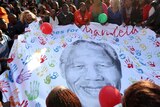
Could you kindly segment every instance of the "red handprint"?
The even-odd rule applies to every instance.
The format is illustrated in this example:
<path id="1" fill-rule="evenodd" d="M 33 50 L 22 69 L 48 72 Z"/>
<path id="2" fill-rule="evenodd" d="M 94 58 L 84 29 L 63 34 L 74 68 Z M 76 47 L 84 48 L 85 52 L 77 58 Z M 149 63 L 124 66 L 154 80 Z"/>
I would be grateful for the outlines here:
<path id="1" fill-rule="evenodd" d="M 45 45 L 46 43 L 46 42 L 43 37 L 38 37 L 40 44 Z"/>
<path id="2" fill-rule="evenodd" d="M 41 63 L 43 63 L 46 59 L 47 61 L 47 56 L 45 55 L 41 55 L 40 62 Z"/>
<path id="3" fill-rule="evenodd" d="M 7 82 L 3 80 L 4 81 L 0 81 L 0 90 L 3 92 L 9 92 L 4 88 L 6 88 L 10 87 L 8 82 Z"/>
<path id="4" fill-rule="evenodd" d="M 10 63 L 14 60 L 15 56 L 16 55 L 12 54 L 10 59 L 9 57 L 7 60 L 8 63 Z"/>
<path id="5" fill-rule="evenodd" d="M 16 101 L 15 101 L 13 96 L 11 96 L 9 97 L 10 105 L 13 107 L 20 106 L 20 102 Z"/>
<path id="6" fill-rule="evenodd" d="M 155 67 L 155 63 L 150 61 L 148 63 L 151 67 Z"/>
<path id="7" fill-rule="evenodd" d="M 133 62 L 132 62 L 128 59 L 126 59 L 125 63 L 126 63 L 128 68 L 133 68 Z"/>
<path id="8" fill-rule="evenodd" d="M 11 63 L 13 60 L 13 58 L 8 58 L 7 61 L 9 63 Z"/>
<path id="9" fill-rule="evenodd" d="M 160 75 L 158 75 L 154 76 L 158 79 L 160 79 Z"/>
<path id="10" fill-rule="evenodd" d="M 128 46 L 129 50 L 130 50 L 131 54 L 134 54 L 135 48 L 132 46 Z"/>
<path id="11" fill-rule="evenodd" d="M 130 50 L 133 51 L 135 51 L 135 48 L 132 46 L 130 46 Z"/>
<path id="12" fill-rule="evenodd" d="M 152 76 L 158 79 L 160 79 L 160 75 L 158 73 L 154 72 L 152 72 Z"/>
<path id="13" fill-rule="evenodd" d="M 12 96 L 9 97 L 10 105 L 12 107 L 20 107 L 20 102 L 15 100 L 19 99 L 18 98 L 19 91 L 18 88 L 14 89 L 12 92 Z"/>
<path id="14" fill-rule="evenodd" d="M 155 47 L 160 47 L 160 42 L 159 41 L 155 41 L 155 43 L 153 43 L 157 46 Z"/>
<path id="15" fill-rule="evenodd" d="M 20 107 L 27 107 L 28 105 L 28 101 L 27 100 L 25 101 L 24 99 L 20 105 Z"/>
<path id="16" fill-rule="evenodd" d="M 67 45 L 67 43 L 63 43 L 62 47 L 64 47 L 64 49 Z"/>
<path id="17" fill-rule="evenodd" d="M 148 77 L 145 78 L 141 76 L 141 80 L 145 80 L 146 82 L 146 80 L 151 82 L 154 83 L 154 81 Z"/>
<path id="18" fill-rule="evenodd" d="M 25 43 L 26 43 L 26 40 L 23 40 L 20 42 Z"/>

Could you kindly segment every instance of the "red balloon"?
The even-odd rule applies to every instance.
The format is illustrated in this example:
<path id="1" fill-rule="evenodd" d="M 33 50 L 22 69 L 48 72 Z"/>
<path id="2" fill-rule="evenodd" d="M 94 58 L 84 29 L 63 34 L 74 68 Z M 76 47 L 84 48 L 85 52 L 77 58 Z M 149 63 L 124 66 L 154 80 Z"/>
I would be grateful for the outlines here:
<path id="1" fill-rule="evenodd" d="M 49 23 L 45 22 L 43 23 L 42 23 L 40 27 L 41 31 L 45 34 L 51 34 L 52 32 L 52 25 Z"/>
<path id="2" fill-rule="evenodd" d="M 100 91 L 99 95 L 99 99 L 101 107 L 113 107 L 118 104 L 121 103 L 121 95 L 119 91 L 119 90 L 112 86 L 107 86 L 103 87 Z"/>

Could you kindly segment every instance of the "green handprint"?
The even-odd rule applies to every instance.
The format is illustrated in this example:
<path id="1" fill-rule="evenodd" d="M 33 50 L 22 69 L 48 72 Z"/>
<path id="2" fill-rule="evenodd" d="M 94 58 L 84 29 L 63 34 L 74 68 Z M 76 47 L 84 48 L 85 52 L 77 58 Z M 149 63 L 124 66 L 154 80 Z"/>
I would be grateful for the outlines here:
<path id="1" fill-rule="evenodd" d="M 50 47 L 49 49 L 48 47 L 46 52 L 50 52 Z"/>
<path id="2" fill-rule="evenodd" d="M 30 102 L 31 101 L 32 101 L 36 99 L 39 95 L 39 83 L 36 81 L 32 81 L 34 82 L 30 82 L 30 93 L 26 90 L 25 89 L 25 94 Z"/>
<path id="3" fill-rule="evenodd" d="M 157 57 L 160 57 L 160 52 L 158 52 L 157 55 Z"/>
<path id="4" fill-rule="evenodd" d="M 23 36 L 25 37 L 24 38 L 26 39 L 30 36 L 27 34 Z"/>
<path id="5" fill-rule="evenodd" d="M 22 58 L 22 54 L 18 54 L 18 59 Z"/>
<path id="6" fill-rule="evenodd" d="M 50 67 L 55 67 L 55 63 L 54 65 L 55 61 L 56 60 L 50 60 L 52 61 L 48 63 Z"/>
<path id="7" fill-rule="evenodd" d="M 48 77 L 47 75 L 45 80 L 44 78 L 44 82 L 47 84 L 50 84 L 51 80 L 51 75 L 49 73 Z"/>

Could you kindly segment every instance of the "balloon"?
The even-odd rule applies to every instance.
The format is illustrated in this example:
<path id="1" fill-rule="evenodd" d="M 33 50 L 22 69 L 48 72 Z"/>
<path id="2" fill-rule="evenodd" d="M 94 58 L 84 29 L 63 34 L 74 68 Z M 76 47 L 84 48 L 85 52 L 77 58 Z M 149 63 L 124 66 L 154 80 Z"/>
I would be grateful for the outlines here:
<path id="1" fill-rule="evenodd" d="M 106 22 L 108 18 L 106 14 L 105 13 L 101 13 L 100 15 L 99 13 L 98 20 L 101 24 L 102 24 Z"/>
<path id="2" fill-rule="evenodd" d="M 43 23 L 42 23 L 40 27 L 41 31 L 45 34 L 51 34 L 52 32 L 52 25 L 49 23 L 45 22 Z"/>
<path id="3" fill-rule="evenodd" d="M 107 86 L 103 87 L 100 91 L 99 95 L 99 99 L 101 107 L 113 107 L 118 104 L 121 103 L 121 95 L 119 91 L 119 90 L 112 86 Z"/>

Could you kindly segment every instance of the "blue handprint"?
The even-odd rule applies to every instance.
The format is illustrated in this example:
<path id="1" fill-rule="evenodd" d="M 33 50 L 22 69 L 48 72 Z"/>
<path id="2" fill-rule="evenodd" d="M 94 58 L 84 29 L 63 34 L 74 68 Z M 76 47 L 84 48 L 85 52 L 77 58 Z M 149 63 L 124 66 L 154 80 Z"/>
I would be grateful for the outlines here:
<path id="1" fill-rule="evenodd" d="M 33 46 L 28 43 L 25 44 L 26 49 L 28 49 Z"/>
<path id="2" fill-rule="evenodd" d="M 8 78 L 10 82 L 14 82 L 13 75 L 14 72 L 17 71 L 18 68 L 16 64 L 11 64 L 11 69 L 8 74 Z"/>
<path id="3" fill-rule="evenodd" d="M 143 74 L 144 73 L 142 69 L 138 68 L 137 69 L 138 73 Z"/>
<path id="4" fill-rule="evenodd" d="M 36 37 L 34 37 L 31 39 L 31 43 L 34 43 L 36 39 Z"/>
<path id="5" fill-rule="evenodd" d="M 35 107 L 41 107 L 41 104 L 39 102 L 35 104 Z"/>
<path id="6" fill-rule="evenodd" d="M 27 55 L 25 59 L 21 59 L 21 60 L 23 64 L 23 65 L 27 65 L 31 60 L 31 55 Z"/>
<path id="7" fill-rule="evenodd" d="M 13 83 L 14 81 L 13 76 L 13 72 L 10 70 L 8 74 L 8 77 L 9 81 Z"/>
<path id="8" fill-rule="evenodd" d="M 149 35 L 147 39 L 148 39 L 153 42 L 157 39 L 153 36 L 151 35 Z"/>
<path id="9" fill-rule="evenodd" d="M 53 76 L 52 74 L 51 79 L 55 79 L 59 76 L 57 72 L 53 72 Z"/>
<path id="10" fill-rule="evenodd" d="M 119 38 L 116 37 L 114 38 L 115 42 L 119 42 Z"/>
<path id="11" fill-rule="evenodd" d="M 141 56 L 141 51 L 140 50 L 136 50 L 135 52 L 137 56 Z"/>

